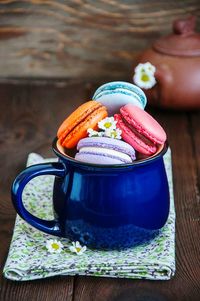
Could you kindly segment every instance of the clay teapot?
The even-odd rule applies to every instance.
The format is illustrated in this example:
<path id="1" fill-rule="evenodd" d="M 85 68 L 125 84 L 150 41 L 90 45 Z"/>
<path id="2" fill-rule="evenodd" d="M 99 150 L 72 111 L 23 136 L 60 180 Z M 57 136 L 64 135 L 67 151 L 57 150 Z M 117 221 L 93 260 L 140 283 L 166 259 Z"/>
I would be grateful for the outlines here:
<path id="1" fill-rule="evenodd" d="M 149 62 L 156 67 L 156 71 L 155 76 L 157 83 L 153 88 L 144 91 L 148 98 L 150 104 L 164 108 L 181 109 L 193 109 L 200 108 L 200 35 L 193 30 L 195 29 L 196 17 L 192 16 L 185 20 L 176 20 L 173 24 L 173 33 L 158 40 L 152 45 L 152 48 L 145 51 L 141 54 L 138 60 L 138 63 L 142 63 Z"/>

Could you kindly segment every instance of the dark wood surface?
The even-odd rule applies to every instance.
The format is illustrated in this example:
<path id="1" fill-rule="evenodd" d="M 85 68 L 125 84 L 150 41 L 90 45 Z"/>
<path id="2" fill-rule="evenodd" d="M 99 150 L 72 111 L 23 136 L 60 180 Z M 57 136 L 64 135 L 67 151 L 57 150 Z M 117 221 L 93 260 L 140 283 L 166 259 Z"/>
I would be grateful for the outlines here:
<path id="1" fill-rule="evenodd" d="M 180 113 L 161 111 L 151 109 L 152 115 L 158 119 L 167 131 L 170 145 L 172 149 L 175 205 L 177 217 L 176 222 L 176 273 L 174 278 L 169 281 L 154 281 L 85 277 L 81 276 L 71 277 L 57 277 L 41 280 L 25 282 L 15 282 L 5 279 L 1 273 L 0 280 L 0 301 L 18 301 L 37 300 L 51 301 L 55 300 L 64 301 L 164 301 L 174 300 L 200 301 L 200 269 L 199 265 L 200 259 L 199 253 L 200 247 L 200 233 L 199 229 L 200 209 L 199 205 L 200 195 L 200 112 Z M 1 272 L 7 256 L 16 214 L 11 203 L 10 194 L 10 185 L 15 176 L 24 168 L 28 153 L 32 151 L 40 153 L 45 156 L 52 156 L 51 142 L 55 135 L 58 126 L 65 116 L 81 103 L 89 99 L 97 84 L 67 83 L 58 81 L 53 83 L 41 85 L 24 84 L 18 85 L 0 84 L 0 119 L 1 123 L 0 134 L 0 188 L 1 192 L 0 203 L 0 264 Z"/>
<path id="2" fill-rule="evenodd" d="M 133 65 L 139 52 L 152 44 L 154 40 L 167 33 L 171 32 L 171 22 L 177 18 L 182 18 L 192 14 L 197 16 L 197 28 L 200 32 L 200 0 L 183 0 L 179 1 L 171 0 L 142 0 L 138 1 L 134 0 L 64 0 L 24 0 L 20 1 L 14 0 L 0 0 L 0 56 L 1 68 L 0 77 L 7 78 L 40 78 L 68 78 L 72 79 L 83 78 L 101 78 L 105 81 L 122 78 L 133 73 Z"/>

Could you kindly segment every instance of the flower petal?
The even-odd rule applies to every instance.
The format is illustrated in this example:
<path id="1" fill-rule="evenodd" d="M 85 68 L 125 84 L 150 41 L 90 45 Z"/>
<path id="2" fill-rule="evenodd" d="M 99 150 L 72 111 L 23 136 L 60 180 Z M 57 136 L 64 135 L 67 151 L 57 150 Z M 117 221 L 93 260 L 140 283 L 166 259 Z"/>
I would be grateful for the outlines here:
<path id="1" fill-rule="evenodd" d="M 135 73 L 143 73 L 148 72 L 152 74 L 153 76 L 156 70 L 155 66 L 150 63 L 151 62 L 147 62 L 145 63 L 141 63 L 137 65 L 135 69 Z"/>
<path id="2" fill-rule="evenodd" d="M 114 119 L 114 117 L 107 117 L 105 118 L 99 122 L 98 121 L 98 125 L 99 129 L 105 130 L 110 129 L 116 129 L 116 123 L 117 123 Z"/>
<path id="3" fill-rule="evenodd" d="M 121 135 L 122 131 L 121 130 L 117 128 L 118 129 L 109 130 L 111 129 L 106 130 L 104 136 L 116 139 L 121 139 Z"/>
<path id="4" fill-rule="evenodd" d="M 82 248 L 82 252 L 85 252 L 87 248 L 88 247 L 84 246 Z"/>
<path id="5" fill-rule="evenodd" d="M 82 248 L 79 241 L 76 241 L 75 247 L 78 248 Z"/>
<path id="6" fill-rule="evenodd" d="M 51 253 L 59 253 L 61 252 L 63 248 L 63 244 L 59 241 L 55 239 L 56 240 L 51 240 L 53 239 L 49 240 L 46 242 L 46 246 L 47 250 Z"/>
<path id="7" fill-rule="evenodd" d="M 76 248 L 73 246 L 69 246 L 69 250 L 72 252 L 75 252 L 76 254 Z"/>
<path id="8" fill-rule="evenodd" d="M 133 78 L 134 83 L 141 88 L 148 89 L 153 87 L 156 83 L 155 76 L 148 72 L 144 72 L 146 73 L 138 74 L 140 73 L 135 73 L 134 77 Z"/>

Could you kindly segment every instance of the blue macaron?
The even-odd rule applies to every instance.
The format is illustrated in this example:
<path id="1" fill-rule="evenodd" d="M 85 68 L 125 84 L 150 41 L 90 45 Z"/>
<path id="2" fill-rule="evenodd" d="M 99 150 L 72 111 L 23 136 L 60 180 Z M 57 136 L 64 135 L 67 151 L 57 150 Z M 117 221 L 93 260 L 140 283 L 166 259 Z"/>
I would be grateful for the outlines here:
<path id="1" fill-rule="evenodd" d="M 92 99 L 97 101 L 103 104 L 107 108 L 109 115 L 114 115 L 112 114 L 118 113 L 120 108 L 128 103 L 131 103 L 143 109 L 145 108 L 147 101 L 146 97 L 144 93 L 140 88 L 133 84 L 126 82 L 121 81 L 117 81 L 115 82 L 110 82 L 103 85 L 98 88 L 94 94 Z"/>

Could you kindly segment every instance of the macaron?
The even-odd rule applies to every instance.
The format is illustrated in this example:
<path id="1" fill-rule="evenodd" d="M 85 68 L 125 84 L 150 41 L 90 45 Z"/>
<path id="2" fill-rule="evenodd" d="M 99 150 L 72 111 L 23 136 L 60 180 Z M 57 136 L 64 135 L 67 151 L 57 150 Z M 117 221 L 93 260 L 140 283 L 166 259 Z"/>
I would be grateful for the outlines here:
<path id="1" fill-rule="evenodd" d="M 87 128 L 98 129 L 98 122 L 108 116 L 106 108 L 100 103 L 92 100 L 85 103 L 78 107 L 70 116 L 66 118 L 60 126 L 57 133 L 58 140 L 61 146 L 68 148 L 74 148 L 77 144 L 79 140 L 87 136 Z"/>
<path id="2" fill-rule="evenodd" d="M 165 143 L 166 139 L 166 134 L 164 130 L 158 122 L 149 114 L 145 111 L 138 107 L 131 104 L 127 104 L 120 109 L 120 114 L 115 114 L 114 117 L 117 122 L 117 126 L 122 132 L 121 137 L 122 135 L 123 140 L 130 144 L 137 151 L 142 154 L 149 155 L 153 155 L 157 150 L 159 146 Z"/>
<path id="3" fill-rule="evenodd" d="M 97 101 L 101 103 L 105 106 L 107 107 L 109 116 L 110 115 L 114 115 L 115 113 L 119 113 L 119 109 L 124 105 L 130 103 L 139 107 L 142 109 L 144 109 L 146 105 L 147 101 L 146 97 L 143 91 L 138 87 L 133 84 L 126 82 L 121 81 L 117 81 L 115 82 L 110 82 L 103 85 L 98 88 L 94 94 L 92 99 Z"/>
<path id="4" fill-rule="evenodd" d="M 77 148 L 79 152 L 75 155 L 75 159 L 83 162 L 97 164 L 121 164 L 132 163 L 136 159 L 135 155 L 135 151 L 132 146 L 125 142 L 117 139 L 105 137 L 86 137 L 88 138 L 81 139 L 78 144 Z"/>

